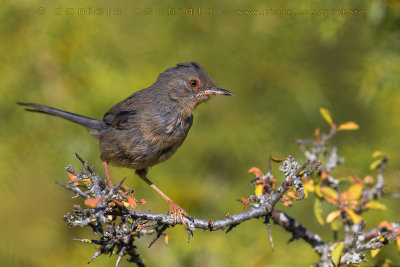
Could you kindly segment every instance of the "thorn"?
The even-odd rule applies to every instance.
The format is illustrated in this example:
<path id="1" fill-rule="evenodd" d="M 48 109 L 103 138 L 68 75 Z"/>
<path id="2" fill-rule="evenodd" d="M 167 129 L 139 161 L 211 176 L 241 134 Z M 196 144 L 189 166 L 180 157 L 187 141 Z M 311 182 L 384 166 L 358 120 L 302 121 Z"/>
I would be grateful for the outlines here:
<path id="1" fill-rule="evenodd" d="M 85 162 L 76 152 L 75 155 L 78 159 L 84 166 Z"/>
<path id="2" fill-rule="evenodd" d="M 268 165 L 267 174 L 271 172 L 271 159 L 272 159 L 271 155 L 269 156 Z"/>
<path id="3" fill-rule="evenodd" d="M 118 267 L 122 258 L 123 254 L 124 255 L 126 248 L 126 246 L 124 246 L 121 250 L 119 254 L 118 258 L 116 262 L 116 267 Z M 112 253 L 111 254 L 112 256 Z"/>
<path id="4" fill-rule="evenodd" d="M 231 224 L 233 225 L 229 225 L 228 230 L 227 228 L 226 234 L 230 232 L 233 228 L 237 226 L 237 224 Z"/>
<path id="5" fill-rule="evenodd" d="M 267 226 L 269 237 L 270 244 L 271 246 L 272 252 L 274 252 L 274 248 L 272 235 L 270 221 L 270 216 L 265 216 L 265 220 L 264 222 Z"/>
<path id="6" fill-rule="evenodd" d="M 188 245 L 190 242 L 190 237 L 193 236 L 193 232 L 190 230 L 188 230 Z"/>

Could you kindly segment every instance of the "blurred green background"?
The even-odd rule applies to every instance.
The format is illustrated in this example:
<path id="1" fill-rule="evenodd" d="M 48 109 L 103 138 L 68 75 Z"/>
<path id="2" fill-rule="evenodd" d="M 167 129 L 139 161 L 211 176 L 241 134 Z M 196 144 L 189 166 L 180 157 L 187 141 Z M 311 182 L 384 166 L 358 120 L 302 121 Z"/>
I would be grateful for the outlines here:
<path id="1" fill-rule="evenodd" d="M 360 125 L 360 131 L 339 133 L 333 140 L 346 162 L 332 174 L 337 177 L 352 175 L 363 176 L 376 173 L 368 169 L 373 151 L 379 149 L 387 153 L 390 159 L 386 176 L 387 184 L 399 186 L 400 110 L 400 2 L 395 0 L 341 1 L 254 1 L 250 2 L 172 1 L 168 4 L 161 1 L 76 1 L 6 1 L 0 11 L 0 166 L 1 170 L 0 187 L 0 261 L 2 266 L 84 266 L 96 250 L 93 246 L 75 242 L 72 238 L 94 238 L 91 230 L 68 228 L 62 216 L 81 200 L 71 199 L 72 193 L 56 185 L 55 181 L 68 181 L 64 167 L 70 164 L 79 169 L 80 164 L 74 156 L 76 151 L 103 175 L 97 142 L 81 127 L 66 121 L 48 116 L 28 113 L 14 103 L 20 101 L 37 102 L 100 119 L 108 108 L 137 90 L 151 85 L 159 73 L 179 62 L 196 61 L 203 65 L 217 85 L 235 93 L 235 97 L 217 97 L 198 107 L 194 114 L 194 124 L 184 144 L 170 160 L 152 168 L 148 177 L 194 217 L 220 219 L 228 213 L 241 213 L 243 206 L 235 200 L 252 194 L 254 189 L 249 183 L 254 177 L 246 172 L 252 165 L 267 170 L 267 156 L 284 157 L 291 153 L 301 162 L 305 160 L 299 148 L 291 143 L 294 139 L 311 137 L 316 126 L 327 132 L 328 127 L 318 112 L 319 107 L 327 107 L 336 123 L 352 120 Z M 151 237 L 144 237 L 137 241 L 138 250 L 149 266 L 308 266 L 319 259 L 309 245 L 300 240 L 287 244 L 290 235 L 279 227 L 272 226 L 276 252 L 271 251 L 265 226 L 260 219 L 242 224 L 227 235 L 223 231 L 211 233 L 196 230 L 189 246 L 182 226 L 169 229 L 169 244 L 160 241 L 147 250 Z M 127 177 L 126 185 L 135 189 L 137 198 L 145 198 L 148 203 L 139 209 L 144 211 L 167 212 L 167 204 L 129 169 L 110 168 L 115 181 Z M 327 240 L 333 238 L 329 226 L 319 226 L 312 212 L 313 200 L 296 201 L 291 208 L 279 207 Z M 397 201 L 383 201 L 389 208 L 387 212 L 366 212 L 367 227 L 372 227 L 384 219 L 391 221 L 399 220 L 400 208 Z M 399 264 L 400 256 L 393 244 L 384 248 L 368 265 L 381 264 L 387 258 Z M 96 266 L 114 265 L 116 258 L 102 256 L 90 264 Z M 258 10 L 256 15 L 246 15 L 245 10 Z M 275 165 L 274 173 L 280 182 L 281 177 Z M 78 7 L 86 10 L 85 15 L 78 14 Z M 103 15 L 94 14 L 98 8 L 103 9 Z M 193 8 L 193 15 L 186 14 L 188 8 Z M 118 7 L 121 15 L 112 15 Z M 131 266 L 123 259 L 121 266 Z M 325 217 L 330 207 L 324 206 Z"/>

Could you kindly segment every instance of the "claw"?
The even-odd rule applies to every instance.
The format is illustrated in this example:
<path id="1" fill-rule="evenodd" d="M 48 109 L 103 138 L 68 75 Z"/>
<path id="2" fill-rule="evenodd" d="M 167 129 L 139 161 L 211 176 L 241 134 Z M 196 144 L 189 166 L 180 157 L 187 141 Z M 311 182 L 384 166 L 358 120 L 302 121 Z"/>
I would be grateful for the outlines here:
<path id="1" fill-rule="evenodd" d="M 178 217 L 180 221 L 185 228 L 186 229 L 188 230 L 189 229 L 187 225 L 184 220 L 183 216 L 184 216 L 189 219 L 189 220 L 194 221 L 194 220 L 189 214 L 173 201 L 171 199 L 169 202 L 168 200 L 169 207 L 169 211 L 168 213 L 173 215 L 175 225 L 178 221 L 177 222 Z"/>

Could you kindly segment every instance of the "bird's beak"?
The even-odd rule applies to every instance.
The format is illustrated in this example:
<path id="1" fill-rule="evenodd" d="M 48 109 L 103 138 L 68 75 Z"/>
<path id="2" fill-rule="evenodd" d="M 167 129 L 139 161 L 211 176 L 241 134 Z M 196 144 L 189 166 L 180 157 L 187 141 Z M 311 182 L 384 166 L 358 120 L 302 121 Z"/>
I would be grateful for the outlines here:
<path id="1" fill-rule="evenodd" d="M 204 90 L 202 93 L 202 94 L 207 95 L 223 95 L 234 96 L 234 94 L 227 90 L 216 87 L 212 87 L 214 88 Z"/>

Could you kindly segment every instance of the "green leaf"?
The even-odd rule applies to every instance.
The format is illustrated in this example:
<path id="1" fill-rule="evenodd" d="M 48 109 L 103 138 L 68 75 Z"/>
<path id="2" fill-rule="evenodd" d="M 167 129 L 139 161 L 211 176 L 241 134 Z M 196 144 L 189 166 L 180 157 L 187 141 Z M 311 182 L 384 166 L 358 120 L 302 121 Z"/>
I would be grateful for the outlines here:
<path id="1" fill-rule="evenodd" d="M 336 267 L 337 266 L 338 266 L 340 259 L 340 257 L 344 247 L 344 242 L 340 242 L 336 244 L 336 245 L 332 251 L 331 256 L 332 260 Z"/>
<path id="2" fill-rule="evenodd" d="M 324 225 L 324 221 L 322 217 L 322 207 L 321 202 L 319 198 L 316 198 L 314 202 L 314 212 L 318 222 L 322 225 Z"/>

